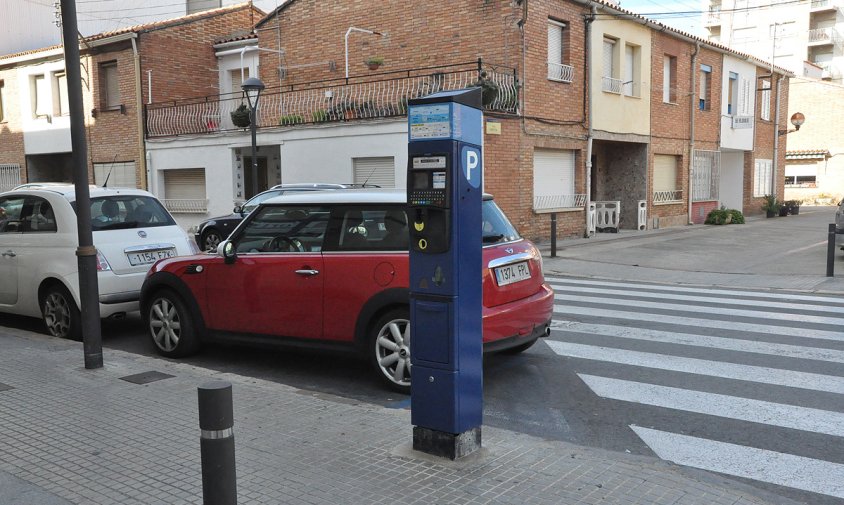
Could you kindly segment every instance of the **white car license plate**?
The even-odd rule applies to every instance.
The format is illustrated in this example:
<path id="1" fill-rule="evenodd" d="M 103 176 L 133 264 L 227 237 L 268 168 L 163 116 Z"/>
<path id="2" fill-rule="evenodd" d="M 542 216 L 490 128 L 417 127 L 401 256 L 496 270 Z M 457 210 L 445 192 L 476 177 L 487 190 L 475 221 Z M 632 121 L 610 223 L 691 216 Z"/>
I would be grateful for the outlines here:
<path id="1" fill-rule="evenodd" d="M 531 275 L 528 262 L 524 261 L 496 268 L 495 274 L 498 286 L 504 286 L 532 278 Z"/>
<path id="2" fill-rule="evenodd" d="M 174 248 L 165 249 L 128 253 L 127 255 L 130 265 L 134 266 L 141 265 L 152 264 L 160 259 L 172 257 L 176 256 Z"/>

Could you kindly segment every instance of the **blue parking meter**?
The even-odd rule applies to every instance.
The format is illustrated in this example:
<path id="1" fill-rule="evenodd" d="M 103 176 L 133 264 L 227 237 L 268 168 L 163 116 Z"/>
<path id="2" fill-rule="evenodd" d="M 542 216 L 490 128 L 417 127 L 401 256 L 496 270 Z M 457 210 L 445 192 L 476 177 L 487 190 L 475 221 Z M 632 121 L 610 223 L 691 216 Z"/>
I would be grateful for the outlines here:
<path id="1" fill-rule="evenodd" d="M 482 104 L 480 87 L 433 94 L 408 102 L 409 139 L 408 150 L 408 221 L 410 232 L 410 306 L 411 342 L 411 398 L 414 450 L 457 460 L 481 446 L 482 402 L 482 159 Z"/>

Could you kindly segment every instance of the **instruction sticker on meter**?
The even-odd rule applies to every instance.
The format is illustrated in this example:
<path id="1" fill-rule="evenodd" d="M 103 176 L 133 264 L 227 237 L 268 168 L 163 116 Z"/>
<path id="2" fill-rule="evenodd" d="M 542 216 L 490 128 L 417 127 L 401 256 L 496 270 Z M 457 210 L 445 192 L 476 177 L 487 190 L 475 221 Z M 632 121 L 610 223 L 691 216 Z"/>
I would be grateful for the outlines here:
<path id="1" fill-rule="evenodd" d="M 449 138 L 451 137 L 451 117 L 449 104 L 436 104 L 432 105 L 425 105 L 411 106 L 409 112 L 410 136 L 410 140 Z"/>

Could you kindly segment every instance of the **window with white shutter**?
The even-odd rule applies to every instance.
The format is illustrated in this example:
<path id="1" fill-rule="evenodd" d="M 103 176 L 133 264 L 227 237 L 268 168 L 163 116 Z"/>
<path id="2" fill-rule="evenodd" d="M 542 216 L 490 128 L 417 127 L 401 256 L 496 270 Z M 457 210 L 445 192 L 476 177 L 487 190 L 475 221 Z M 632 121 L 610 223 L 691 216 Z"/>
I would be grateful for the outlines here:
<path id="1" fill-rule="evenodd" d="M 579 195 L 575 193 L 575 152 L 570 150 L 556 150 L 536 149 L 534 153 L 533 168 L 534 181 L 533 188 L 535 210 L 544 210 L 558 208 L 571 208 L 583 206 L 585 195 Z"/>
<path id="2" fill-rule="evenodd" d="M 171 169 L 163 170 L 164 178 L 164 196 L 163 203 L 168 210 L 175 213 L 202 213 L 207 211 L 206 187 L 205 168 L 187 168 L 185 169 Z"/>
<path id="3" fill-rule="evenodd" d="M 682 191 L 678 184 L 678 177 L 679 157 L 671 155 L 654 155 L 653 188 L 654 193 L 653 200 L 654 204 L 680 201 L 682 198 Z"/>
<path id="4" fill-rule="evenodd" d="M 604 38 L 603 43 L 603 64 L 602 77 L 614 78 L 616 74 L 614 67 L 614 55 L 616 39 Z"/>
<path id="5" fill-rule="evenodd" d="M 772 160 L 764 159 L 756 159 L 754 167 L 754 184 L 753 197 L 762 197 L 766 195 L 772 194 Z"/>
<path id="6" fill-rule="evenodd" d="M 243 81 L 244 80 L 250 77 L 249 72 L 249 68 L 245 68 L 239 69 L 230 70 L 229 73 L 231 81 L 230 93 L 239 93 L 243 91 L 241 86 Z"/>
<path id="7" fill-rule="evenodd" d="M 137 188 L 136 164 L 133 160 L 128 162 L 100 163 L 94 163 L 94 177 L 96 185 L 101 186 L 105 184 L 107 179 L 107 186 L 121 188 Z"/>
<path id="8" fill-rule="evenodd" d="M 367 158 L 353 158 L 353 183 L 358 184 L 365 184 L 371 186 L 377 186 L 383 188 L 395 188 L 395 163 L 393 157 L 369 157 Z"/>
<path id="9" fill-rule="evenodd" d="M 665 54 L 664 56 L 663 67 L 663 101 L 666 103 L 677 103 L 677 57 Z"/>
<path id="10" fill-rule="evenodd" d="M 548 68 L 548 79 L 559 81 L 568 82 L 572 82 L 572 69 L 568 64 L 568 33 L 566 23 L 550 19 L 548 21 L 548 52 L 547 56 Z"/>
<path id="11" fill-rule="evenodd" d="M 761 101 L 760 108 L 760 118 L 763 120 L 770 120 L 771 96 L 771 81 L 763 80 L 762 83 Z"/>
<path id="12" fill-rule="evenodd" d="M 740 87 L 739 114 L 743 116 L 753 116 L 752 105 L 752 84 L 750 80 L 743 77 L 740 80 Z"/>
<path id="13" fill-rule="evenodd" d="M 100 76 L 99 80 L 100 88 L 100 96 L 101 108 L 107 110 L 119 108 L 121 104 L 118 75 L 118 69 L 116 61 L 99 64 Z"/>
<path id="14" fill-rule="evenodd" d="M 51 115 L 50 112 L 49 87 L 48 82 L 43 74 L 31 76 L 32 111 L 33 117 L 47 117 Z"/>

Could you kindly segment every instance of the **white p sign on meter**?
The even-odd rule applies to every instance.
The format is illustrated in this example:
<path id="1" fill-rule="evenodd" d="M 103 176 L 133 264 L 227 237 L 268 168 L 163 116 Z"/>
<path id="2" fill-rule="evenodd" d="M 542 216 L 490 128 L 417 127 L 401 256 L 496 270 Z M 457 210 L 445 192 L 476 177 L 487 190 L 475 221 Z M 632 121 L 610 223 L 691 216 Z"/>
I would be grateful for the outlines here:
<path id="1" fill-rule="evenodd" d="M 463 146 L 461 153 L 461 162 L 464 176 L 473 188 L 477 188 L 480 186 L 481 178 L 481 164 L 480 151 L 474 148 L 466 146 Z"/>

